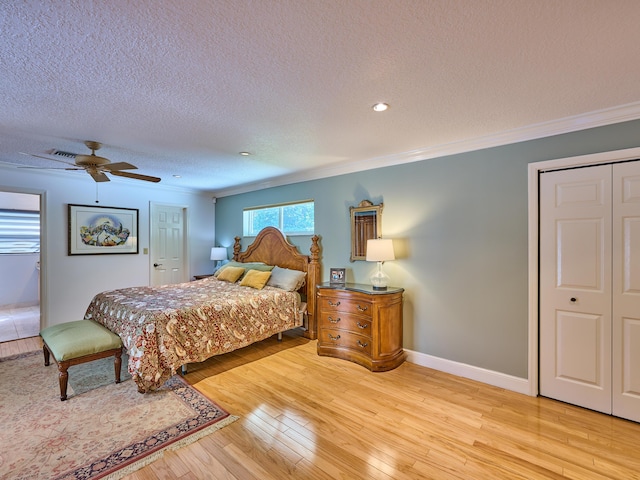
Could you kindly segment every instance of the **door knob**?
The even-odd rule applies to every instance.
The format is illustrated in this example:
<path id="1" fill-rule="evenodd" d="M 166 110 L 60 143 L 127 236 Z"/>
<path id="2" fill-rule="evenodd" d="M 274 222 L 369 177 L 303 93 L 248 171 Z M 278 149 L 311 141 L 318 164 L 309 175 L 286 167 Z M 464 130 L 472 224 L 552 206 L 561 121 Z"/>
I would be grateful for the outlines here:
<path id="1" fill-rule="evenodd" d="M 162 266 L 162 264 L 154 263 L 153 266 L 156 267 Z"/>

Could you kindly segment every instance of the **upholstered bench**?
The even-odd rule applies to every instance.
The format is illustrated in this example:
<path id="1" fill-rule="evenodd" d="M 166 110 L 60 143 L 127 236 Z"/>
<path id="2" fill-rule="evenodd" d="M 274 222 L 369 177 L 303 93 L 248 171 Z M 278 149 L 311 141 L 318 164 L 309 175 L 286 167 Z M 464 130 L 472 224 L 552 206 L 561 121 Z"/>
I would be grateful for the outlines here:
<path id="1" fill-rule="evenodd" d="M 107 357 L 114 356 L 115 383 L 120 383 L 122 344 L 120 337 L 98 323 L 91 320 L 80 320 L 54 325 L 43 329 L 40 333 L 43 343 L 43 349 L 45 366 L 50 365 L 50 354 L 53 356 L 58 366 L 59 374 L 60 396 L 61 402 L 67 399 L 68 374 L 67 370 L 71 366 Z"/>

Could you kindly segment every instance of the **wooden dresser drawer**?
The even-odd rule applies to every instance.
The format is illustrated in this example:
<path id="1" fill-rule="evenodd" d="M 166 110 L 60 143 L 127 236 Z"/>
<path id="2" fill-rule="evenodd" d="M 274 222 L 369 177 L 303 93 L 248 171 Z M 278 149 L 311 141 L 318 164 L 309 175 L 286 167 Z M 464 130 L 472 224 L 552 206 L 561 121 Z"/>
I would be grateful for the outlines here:
<path id="1" fill-rule="evenodd" d="M 365 315 L 371 317 L 372 308 L 370 303 L 361 301 L 347 299 L 335 296 L 337 297 L 321 297 L 318 305 L 320 312 L 334 312 L 338 311 L 347 313 L 351 313 L 361 315 Z"/>
<path id="2" fill-rule="evenodd" d="M 344 330 L 369 337 L 371 337 L 371 318 L 366 316 L 354 315 L 342 312 L 329 312 L 323 311 L 320 316 L 319 323 L 319 328 L 336 329 Z"/>
<path id="3" fill-rule="evenodd" d="M 371 338 L 366 336 L 335 329 L 325 329 L 321 328 L 319 331 L 319 338 L 321 337 L 323 343 L 329 346 L 333 346 L 345 348 L 365 353 L 367 355 L 371 355 Z"/>

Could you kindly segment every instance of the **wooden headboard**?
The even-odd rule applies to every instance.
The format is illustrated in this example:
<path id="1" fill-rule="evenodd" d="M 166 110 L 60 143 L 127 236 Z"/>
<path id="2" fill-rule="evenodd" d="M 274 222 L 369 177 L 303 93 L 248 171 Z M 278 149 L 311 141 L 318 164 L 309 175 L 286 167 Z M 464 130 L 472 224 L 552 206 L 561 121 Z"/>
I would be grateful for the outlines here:
<path id="1" fill-rule="evenodd" d="M 240 237 L 236 237 L 233 249 L 233 257 L 236 262 L 261 262 L 279 267 L 303 271 L 307 273 L 305 285 L 301 288 L 306 296 L 308 319 L 305 337 L 312 339 L 317 339 L 316 316 L 316 287 L 320 281 L 320 269 L 319 256 L 320 248 L 318 244 L 319 238 L 316 234 L 311 238 L 312 244 L 310 248 L 310 255 L 302 255 L 295 246 L 289 243 L 282 233 L 275 227 L 265 227 L 256 237 L 254 241 L 245 251 L 241 252 Z"/>

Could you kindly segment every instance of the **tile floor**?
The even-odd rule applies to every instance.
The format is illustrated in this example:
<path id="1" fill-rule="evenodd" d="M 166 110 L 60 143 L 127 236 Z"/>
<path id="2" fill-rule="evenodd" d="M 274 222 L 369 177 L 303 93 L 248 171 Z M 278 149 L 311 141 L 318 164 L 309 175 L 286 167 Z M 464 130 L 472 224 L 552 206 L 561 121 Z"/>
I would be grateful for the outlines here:
<path id="1" fill-rule="evenodd" d="M 40 333 L 40 308 L 38 304 L 34 306 L 15 308 L 0 308 L 0 342 L 4 342 L 36 336 Z"/>

